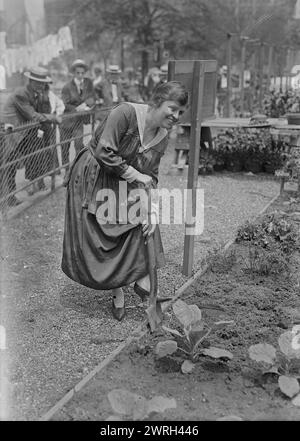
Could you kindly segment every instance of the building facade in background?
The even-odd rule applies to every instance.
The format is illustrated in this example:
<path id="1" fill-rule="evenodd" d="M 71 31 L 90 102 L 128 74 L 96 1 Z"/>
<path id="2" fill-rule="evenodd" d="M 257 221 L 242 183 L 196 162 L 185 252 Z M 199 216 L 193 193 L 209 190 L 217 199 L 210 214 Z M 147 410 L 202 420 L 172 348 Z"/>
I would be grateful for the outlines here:
<path id="1" fill-rule="evenodd" d="M 46 32 L 44 0 L 0 0 L 0 32 L 6 32 L 6 43 L 7 47 L 15 47 L 21 45 L 31 44 L 35 41 L 45 36 Z"/>

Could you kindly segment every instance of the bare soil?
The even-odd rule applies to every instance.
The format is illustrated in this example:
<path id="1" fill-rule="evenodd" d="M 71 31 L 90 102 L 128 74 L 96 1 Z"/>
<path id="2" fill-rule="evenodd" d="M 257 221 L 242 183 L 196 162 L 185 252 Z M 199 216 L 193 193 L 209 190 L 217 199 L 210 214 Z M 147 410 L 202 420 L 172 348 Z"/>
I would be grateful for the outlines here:
<path id="1" fill-rule="evenodd" d="M 248 349 L 250 345 L 266 342 L 278 347 L 277 340 L 280 334 L 300 322 L 300 254 L 298 249 L 292 254 L 289 273 L 264 276 L 257 276 L 244 270 L 247 260 L 247 246 L 234 243 L 229 251 L 235 251 L 238 259 L 226 268 L 216 264 L 190 287 L 181 298 L 190 304 L 199 304 L 207 322 L 217 319 L 234 320 L 234 326 L 219 331 L 208 339 L 210 344 L 231 351 L 234 356 L 230 361 L 215 361 L 202 356 L 191 374 L 181 374 L 180 366 L 184 359 L 180 356 L 157 359 L 154 354 L 155 345 L 166 338 L 161 329 L 132 344 L 102 371 L 97 374 L 65 407 L 54 416 L 52 420 L 85 420 L 102 421 L 113 414 L 107 395 L 113 389 L 124 389 L 143 396 L 149 399 L 156 395 L 176 398 L 177 408 L 156 416 L 154 420 L 190 421 L 212 420 L 233 415 L 244 420 L 300 420 L 300 408 L 293 405 L 279 390 L 276 376 L 264 376 L 257 365 L 248 358 Z M 287 202 L 293 194 L 286 194 L 274 203 L 267 211 L 287 211 Z M 164 325 L 174 327 L 175 321 L 170 308 L 165 315 Z M 224 313 L 204 307 L 210 303 L 224 307 Z M 300 212 L 299 203 L 293 210 Z"/>
<path id="2" fill-rule="evenodd" d="M 121 322 L 116 321 L 111 314 L 111 291 L 95 291 L 79 285 L 67 278 L 60 269 L 64 221 L 65 188 L 61 188 L 32 206 L 14 208 L 16 216 L 6 222 L 0 222 L 0 326 L 4 327 L 6 334 L 6 347 L 0 350 L 1 381 L 0 402 L 0 420 L 18 420 L 33 421 L 38 419 L 51 409 L 58 401 L 117 348 L 145 318 L 145 311 L 140 305 L 140 300 L 131 287 L 126 292 L 126 318 Z M 202 258 L 216 245 L 226 242 L 234 236 L 236 228 L 247 219 L 254 218 L 278 193 L 279 185 L 272 176 L 224 172 L 199 177 L 199 187 L 205 192 L 205 222 L 204 233 L 195 239 L 194 271 L 200 270 Z M 160 291 L 167 296 L 171 296 L 188 280 L 181 272 L 183 254 L 184 224 L 160 225 L 167 265 L 158 271 Z M 171 174 L 175 147 L 170 144 L 160 166 L 160 187 L 171 189 L 186 189 L 187 178 L 185 170 L 181 176 Z"/>

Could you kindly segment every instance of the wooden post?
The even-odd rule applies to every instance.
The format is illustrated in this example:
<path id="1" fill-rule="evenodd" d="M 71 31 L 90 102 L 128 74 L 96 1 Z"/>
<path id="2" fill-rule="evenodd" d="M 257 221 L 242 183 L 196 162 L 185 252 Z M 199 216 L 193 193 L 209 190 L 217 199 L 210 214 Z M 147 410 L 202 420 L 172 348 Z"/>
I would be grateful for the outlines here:
<path id="1" fill-rule="evenodd" d="M 164 40 L 162 39 L 159 40 L 158 55 L 158 63 L 160 67 L 163 63 L 163 59 L 164 45 Z"/>
<path id="2" fill-rule="evenodd" d="M 186 219 L 184 248 L 183 267 L 183 274 L 191 278 L 194 258 L 194 242 L 195 236 L 190 234 L 186 234 L 188 229 L 195 227 L 196 205 L 196 192 L 198 180 L 199 161 L 200 149 L 201 127 L 201 112 L 204 81 L 204 65 L 199 62 L 201 61 L 195 61 L 193 73 L 192 93 L 191 114 L 191 126 L 189 160 L 188 179 L 187 186 L 188 192 L 192 192 L 192 214 L 194 221 L 192 225 L 190 224 L 188 219 Z"/>
<path id="3" fill-rule="evenodd" d="M 232 60 L 232 34 L 228 33 L 227 36 L 227 90 L 226 111 L 226 116 L 229 117 L 231 116 L 231 97 L 232 93 L 231 80 Z"/>
<path id="4" fill-rule="evenodd" d="M 287 70 L 284 71 L 285 85 L 285 92 L 289 91 L 288 90 L 288 74 Z"/>
<path id="5" fill-rule="evenodd" d="M 122 35 L 120 42 L 120 54 L 121 64 L 120 62 L 122 72 L 124 72 L 125 66 L 125 58 L 124 54 L 125 50 L 125 43 L 124 38 Z"/>
<path id="6" fill-rule="evenodd" d="M 79 57 L 78 56 L 78 30 L 76 17 L 74 16 L 70 23 L 73 27 L 73 43 L 75 58 Z"/>
<path id="7" fill-rule="evenodd" d="M 264 54 L 264 44 L 265 43 L 261 42 L 259 48 L 259 108 L 261 113 L 262 111 L 262 106 L 263 88 L 263 68 L 264 64 L 263 60 Z"/>
<path id="8" fill-rule="evenodd" d="M 246 39 L 243 37 L 242 36 L 241 42 L 242 42 L 241 61 L 241 76 L 240 74 L 241 79 L 241 83 L 240 102 L 240 109 L 241 117 L 243 116 L 244 108 L 244 73 L 245 69 L 246 49 Z"/>
<path id="9" fill-rule="evenodd" d="M 288 48 L 287 55 L 287 69 L 286 67 L 287 73 L 287 85 L 286 90 L 288 90 L 290 88 L 291 84 L 291 76 L 292 58 L 292 53 L 290 48 Z"/>
<path id="10" fill-rule="evenodd" d="M 251 112 L 253 108 L 254 99 L 255 95 L 256 77 L 256 73 L 255 62 L 256 58 L 255 49 L 250 60 L 250 79 L 249 92 L 250 90 L 249 99 L 249 108 Z"/>
<path id="11" fill-rule="evenodd" d="M 279 68 L 280 84 L 280 92 L 284 91 L 283 90 L 283 64 L 282 60 L 283 56 L 282 53 L 283 51 L 281 47 L 279 57 Z"/>
<path id="12" fill-rule="evenodd" d="M 282 92 L 282 88 L 283 82 L 282 72 L 280 72 L 280 92 Z"/>
<path id="13" fill-rule="evenodd" d="M 274 47 L 272 46 L 269 47 L 268 60 L 268 66 L 267 79 L 267 83 L 270 91 L 271 83 L 271 79 L 273 67 L 273 57 Z"/>
<path id="14" fill-rule="evenodd" d="M 53 171 L 57 167 L 56 160 L 56 156 L 58 159 L 57 152 L 57 147 L 55 146 L 50 150 L 49 150 L 51 157 L 52 169 Z M 54 125 L 50 125 L 49 130 L 50 130 L 49 143 L 50 145 L 55 144 L 56 144 L 56 128 L 57 126 L 53 124 Z M 51 178 L 51 192 L 55 191 L 56 172 L 52 172 L 54 173 L 50 174 Z"/>
<path id="15" fill-rule="evenodd" d="M 190 132 L 189 163 L 187 189 L 185 225 L 184 253 L 182 270 L 183 274 L 189 277 L 193 274 L 194 246 L 195 235 L 201 234 L 197 230 L 199 219 L 196 219 L 197 211 L 197 191 L 200 148 L 201 132 L 201 123 L 204 118 L 210 118 L 214 116 L 217 78 L 217 60 L 173 60 L 168 62 L 168 81 L 176 80 L 185 85 L 189 93 L 189 103 L 190 105 L 181 117 L 181 124 L 191 127 Z"/>
<path id="16" fill-rule="evenodd" d="M 51 192 L 55 191 L 55 173 L 52 173 L 51 176 Z"/>
<path id="17" fill-rule="evenodd" d="M 149 62 L 148 58 L 148 53 L 146 49 L 142 49 L 141 53 L 141 57 L 142 77 L 142 84 L 144 84 L 144 80 L 147 74 L 148 70 L 148 66 Z"/>

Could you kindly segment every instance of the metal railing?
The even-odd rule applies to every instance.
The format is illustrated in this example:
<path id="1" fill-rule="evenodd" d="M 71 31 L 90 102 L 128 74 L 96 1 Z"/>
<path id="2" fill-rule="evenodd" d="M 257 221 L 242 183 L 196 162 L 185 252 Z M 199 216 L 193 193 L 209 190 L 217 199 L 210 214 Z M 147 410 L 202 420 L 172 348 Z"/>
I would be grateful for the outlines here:
<path id="1" fill-rule="evenodd" d="M 95 129 L 96 122 L 110 109 L 104 108 L 95 110 L 66 114 L 62 115 L 62 124 L 46 123 L 28 123 L 17 127 L 1 126 L 0 131 L 0 211 L 5 214 L 9 208 L 21 202 L 15 195 L 26 190 L 30 197 L 35 193 L 46 189 L 45 178 L 50 176 L 51 180 L 50 188 L 52 192 L 56 187 L 56 176 L 61 174 L 63 169 L 68 170 L 70 164 L 76 155 L 89 141 Z M 17 171 L 23 168 L 23 178 L 19 183 L 16 179 Z"/>

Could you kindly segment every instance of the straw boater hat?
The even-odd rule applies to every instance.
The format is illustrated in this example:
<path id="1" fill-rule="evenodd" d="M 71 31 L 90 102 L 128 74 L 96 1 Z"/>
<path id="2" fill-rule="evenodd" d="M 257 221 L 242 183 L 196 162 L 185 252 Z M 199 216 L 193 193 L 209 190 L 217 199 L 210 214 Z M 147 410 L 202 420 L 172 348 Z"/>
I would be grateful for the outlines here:
<path id="1" fill-rule="evenodd" d="M 153 67 L 149 69 L 148 74 L 153 75 L 160 75 L 162 73 L 160 69 L 157 67 Z"/>
<path id="2" fill-rule="evenodd" d="M 40 82 L 47 83 L 51 83 L 52 81 L 52 79 L 46 74 L 48 74 L 47 70 L 43 69 L 44 68 L 36 67 L 38 68 L 33 68 L 28 72 L 24 72 L 24 76 L 25 76 L 30 79 Z"/>
<path id="3" fill-rule="evenodd" d="M 86 72 L 88 69 L 88 67 L 84 60 L 80 59 L 76 59 L 72 64 L 70 69 L 72 73 L 73 71 L 74 73 L 75 68 L 77 67 L 81 67 L 85 69 Z"/>
<path id="4" fill-rule="evenodd" d="M 120 73 L 122 72 L 118 65 L 109 65 L 107 69 L 106 70 L 107 73 Z"/>
<path id="5" fill-rule="evenodd" d="M 165 64 L 161 66 L 160 69 L 162 74 L 167 74 L 168 72 L 168 64 Z"/>

